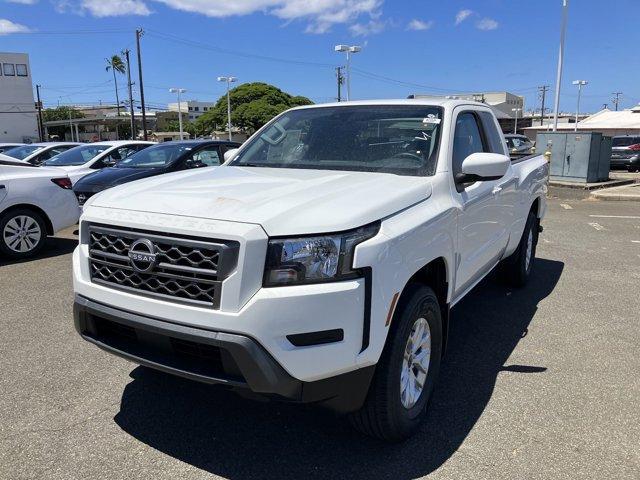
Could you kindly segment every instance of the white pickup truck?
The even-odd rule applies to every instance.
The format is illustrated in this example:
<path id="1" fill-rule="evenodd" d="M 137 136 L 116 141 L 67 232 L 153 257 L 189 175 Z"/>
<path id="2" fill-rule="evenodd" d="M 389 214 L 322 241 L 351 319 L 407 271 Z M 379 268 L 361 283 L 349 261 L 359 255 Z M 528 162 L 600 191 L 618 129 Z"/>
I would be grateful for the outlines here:
<path id="1" fill-rule="evenodd" d="M 80 224 L 80 244 L 74 253 L 75 327 L 83 338 L 112 353 L 150 367 L 197 380 L 297 402 L 315 402 L 349 414 L 355 426 L 365 433 L 393 442 L 408 437 L 423 419 L 445 350 L 452 307 L 497 265 L 511 283 L 523 286 L 531 272 L 541 220 L 545 212 L 548 164 L 542 155 L 511 161 L 492 109 L 478 102 L 435 99 L 351 102 L 294 108 L 276 117 L 236 151 L 229 151 L 224 166 L 168 174 L 110 189 L 88 200 Z"/>

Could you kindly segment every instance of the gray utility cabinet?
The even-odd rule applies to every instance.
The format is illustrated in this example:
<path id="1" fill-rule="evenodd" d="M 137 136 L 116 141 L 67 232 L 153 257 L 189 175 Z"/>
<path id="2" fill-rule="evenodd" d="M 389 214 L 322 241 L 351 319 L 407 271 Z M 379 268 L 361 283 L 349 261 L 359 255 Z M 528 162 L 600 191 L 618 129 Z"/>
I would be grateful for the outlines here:
<path id="1" fill-rule="evenodd" d="M 537 134 L 536 145 L 537 152 L 542 153 L 550 149 L 551 153 L 550 168 L 550 180 L 591 183 L 608 180 L 611 154 L 611 138 L 595 132 L 543 132 Z"/>

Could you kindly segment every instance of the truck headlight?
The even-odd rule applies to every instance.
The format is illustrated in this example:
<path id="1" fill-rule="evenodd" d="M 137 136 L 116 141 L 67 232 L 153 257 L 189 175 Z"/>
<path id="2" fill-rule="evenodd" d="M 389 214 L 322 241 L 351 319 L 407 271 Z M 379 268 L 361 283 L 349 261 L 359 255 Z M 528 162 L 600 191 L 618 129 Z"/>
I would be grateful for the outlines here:
<path id="1" fill-rule="evenodd" d="M 358 271 L 353 269 L 353 257 L 355 248 L 358 244 L 376 235 L 379 229 L 379 222 L 350 231 L 333 234 L 269 239 L 263 284 L 268 287 L 298 284 L 317 283 L 355 278 L 360 275 Z"/>

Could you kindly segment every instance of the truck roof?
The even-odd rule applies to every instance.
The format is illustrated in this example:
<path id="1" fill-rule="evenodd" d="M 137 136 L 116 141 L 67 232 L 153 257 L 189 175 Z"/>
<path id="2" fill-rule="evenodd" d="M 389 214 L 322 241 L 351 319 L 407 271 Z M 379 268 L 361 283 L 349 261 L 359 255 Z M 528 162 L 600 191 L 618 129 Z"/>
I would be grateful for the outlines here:
<path id="1" fill-rule="evenodd" d="M 470 100 L 459 99 L 434 96 L 415 99 L 384 99 L 364 100 L 336 102 L 308 105 L 297 107 L 294 108 L 297 109 L 331 107 L 344 106 L 365 106 L 388 105 L 414 105 L 437 106 L 450 109 L 460 105 L 471 105 L 482 106 L 490 108 L 487 104 Z"/>

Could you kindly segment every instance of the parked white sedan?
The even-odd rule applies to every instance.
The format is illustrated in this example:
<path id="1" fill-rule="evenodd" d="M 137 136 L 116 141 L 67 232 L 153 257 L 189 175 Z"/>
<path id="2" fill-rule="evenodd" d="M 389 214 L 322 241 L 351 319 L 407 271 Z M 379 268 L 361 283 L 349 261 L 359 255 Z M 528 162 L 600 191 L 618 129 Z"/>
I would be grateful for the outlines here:
<path id="1" fill-rule="evenodd" d="M 47 236 L 78 222 L 79 208 L 71 187 L 71 182 L 67 175 L 57 169 L 42 167 L 35 167 L 29 164 L 21 165 L 17 162 L 0 160 L 0 255 L 16 258 L 23 258 L 37 253 L 43 246 Z"/>
<path id="2" fill-rule="evenodd" d="M 65 151 L 82 144 L 75 142 L 42 142 L 22 145 L 4 151 L 3 154 L 17 159 L 22 160 L 34 165 L 39 165 L 45 161 Z"/>
<path id="3" fill-rule="evenodd" d="M 55 167 L 65 171 L 73 183 L 85 176 L 102 168 L 111 166 L 137 152 L 153 144 L 153 142 L 139 141 L 103 141 L 78 146 L 57 155 L 42 163 L 43 166 L 50 167 Z"/>

